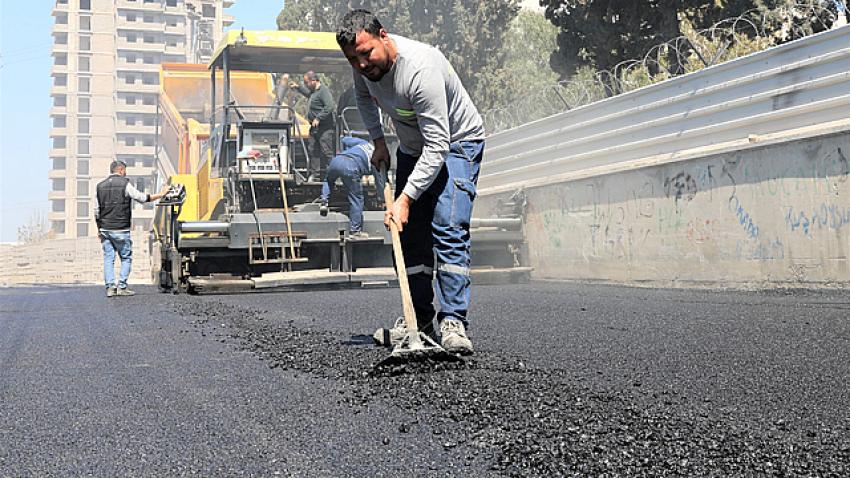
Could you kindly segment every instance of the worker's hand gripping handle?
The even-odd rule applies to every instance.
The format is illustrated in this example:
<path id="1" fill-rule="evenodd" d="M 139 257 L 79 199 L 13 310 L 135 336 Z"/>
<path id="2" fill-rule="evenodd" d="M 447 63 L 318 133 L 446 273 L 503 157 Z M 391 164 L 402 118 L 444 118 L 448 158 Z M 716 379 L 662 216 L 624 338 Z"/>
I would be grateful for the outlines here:
<path id="1" fill-rule="evenodd" d="M 404 318 L 406 326 L 408 330 L 418 330 L 416 317 L 412 302 L 401 243 L 397 224 L 392 216 L 390 214 L 388 225 L 391 235 L 396 268 L 402 297 Z M 383 191 L 386 211 L 391 214 L 393 209 L 394 197 L 385 165 L 382 164 L 379 172 L 385 179 Z"/>

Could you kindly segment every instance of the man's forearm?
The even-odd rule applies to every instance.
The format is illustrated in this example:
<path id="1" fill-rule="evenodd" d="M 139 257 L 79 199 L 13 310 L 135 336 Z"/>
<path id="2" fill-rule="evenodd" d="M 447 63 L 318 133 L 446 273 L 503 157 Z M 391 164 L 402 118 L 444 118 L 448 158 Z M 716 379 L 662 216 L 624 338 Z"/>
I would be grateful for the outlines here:
<path id="1" fill-rule="evenodd" d="M 148 202 L 150 202 L 158 200 L 164 197 L 167 193 L 167 191 L 163 192 L 162 192 L 149 195 L 149 199 Z"/>
<path id="2" fill-rule="evenodd" d="M 303 85 L 296 87 L 296 90 L 304 96 L 308 98 L 311 96 L 312 92 L 307 88 Z"/>

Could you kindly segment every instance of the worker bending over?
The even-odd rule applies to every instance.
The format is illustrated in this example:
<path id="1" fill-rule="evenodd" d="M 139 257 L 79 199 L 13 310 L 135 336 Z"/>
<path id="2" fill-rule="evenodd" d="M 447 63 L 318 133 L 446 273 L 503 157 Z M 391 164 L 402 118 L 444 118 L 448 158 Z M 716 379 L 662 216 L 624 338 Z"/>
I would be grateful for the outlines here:
<path id="1" fill-rule="evenodd" d="M 349 213 L 349 225 L 350 237 L 357 238 L 364 238 L 369 236 L 362 231 L 364 202 L 362 178 L 367 175 L 373 175 L 380 198 L 383 191 L 384 177 L 369 163 L 375 148 L 369 142 L 362 139 L 347 136 L 342 138 L 343 151 L 334 157 L 329 164 L 322 188 L 320 212 L 323 216 L 327 215 L 328 209 L 328 200 L 336 180 L 340 177 L 346 190 L 350 208 Z"/>
<path id="2" fill-rule="evenodd" d="M 375 146 L 371 162 L 377 167 L 389 165 L 390 157 L 381 125 L 378 106 L 392 118 L 400 143 L 397 153 L 396 196 L 392 209 L 385 214 L 385 223 L 395 222 L 400 230 L 402 247 L 414 306 L 420 330 L 433 336 L 434 294 L 432 279 L 436 254 L 437 295 L 440 303 L 438 318 L 442 347 L 451 352 L 467 354 L 474 351 L 466 332 L 470 294 L 470 220 L 484 144 L 485 131 L 482 119 L 452 66 L 438 49 L 422 43 L 388 33 L 373 14 L 365 10 L 353 10 L 343 17 L 335 38 L 352 67 L 358 108 Z M 390 340 L 400 340 L 405 332 L 403 323 L 391 329 Z"/>

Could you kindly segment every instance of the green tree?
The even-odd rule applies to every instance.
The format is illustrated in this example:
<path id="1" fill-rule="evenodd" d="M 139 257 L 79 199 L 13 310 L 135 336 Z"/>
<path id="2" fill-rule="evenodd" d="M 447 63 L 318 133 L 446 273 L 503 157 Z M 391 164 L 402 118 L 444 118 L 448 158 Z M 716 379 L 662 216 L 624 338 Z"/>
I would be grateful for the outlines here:
<path id="1" fill-rule="evenodd" d="M 842 0 L 755 0 L 756 7 L 760 15 L 764 18 L 767 29 L 766 33 L 778 44 L 794 40 L 830 29 L 841 15 L 850 20 L 850 12 L 848 12 L 846 2 Z"/>
<path id="2" fill-rule="evenodd" d="M 521 11 L 510 25 L 507 41 L 505 45 L 505 67 L 508 73 L 511 93 L 537 89 L 555 84 L 557 80 L 557 73 L 552 70 L 549 63 L 550 55 L 557 45 L 556 41 L 558 29 L 544 18 L 542 13 L 531 11 Z"/>
<path id="3" fill-rule="evenodd" d="M 388 31 L 436 46 L 444 53 L 453 66 L 478 107 L 486 110 L 497 104 L 501 96 L 499 92 L 508 88 L 508 75 L 505 65 L 506 50 L 504 46 L 509 30 L 509 26 L 519 11 L 518 0 L 436 0 L 425 2 L 417 0 L 365 0 L 360 2 L 316 0 L 288 1 L 277 19 L 278 29 L 320 31 L 335 31 L 340 18 L 351 8 L 365 8 L 375 13 Z"/>
<path id="4" fill-rule="evenodd" d="M 689 30 L 699 30 L 709 27 L 722 20 L 747 15 L 752 22 L 739 22 L 735 26 L 752 41 L 760 36 L 771 36 L 770 44 L 780 43 L 829 29 L 840 15 L 848 15 L 844 0 L 539 0 L 545 8 L 546 18 L 559 28 L 557 48 L 551 55 L 551 66 L 565 78 L 571 77 L 580 67 L 591 66 L 598 70 L 610 71 L 624 61 L 641 59 L 656 46 L 680 37 Z M 665 50 L 666 60 L 649 66 L 649 76 L 658 75 L 657 67 L 664 66 L 671 75 L 686 72 L 692 45 L 683 42 Z"/>
<path id="5" fill-rule="evenodd" d="M 285 6 L 279 13 L 277 20 L 278 30 L 334 31 L 338 21 L 348 9 L 348 1 L 340 0 L 326 0 L 322 1 L 312 0 L 289 0 L 285 2 Z"/>
<path id="6" fill-rule="evenodd" d="M 551 56 L 551 66 L 565 78 L 569 77 L 583 66 L 591 66 L 599 70 L 611 70 L 621 62 L 641 58 L 654 47 L 682 35 L 681 20 L 688 20 L 698 28 L 702 28 L 730 16 L 736 16 L 755 6 L 752 2 L 741 0 L 540 0 L 541 6 L 545 7 L 545 17 L 560 29 L 557 41 L 558 46 Z M 684 59 L 682 50 L 669 49 L 667 53 L 669 68 L 673 74 L 684 72 Z"/>
<path id="7" fill-rule="evenodd" d="M 511 24 L 505 44 L 504 71 L 504 83 L 490 93 L 493 99 L 485 114 L 510 115 L 512 123 L 526 118 L 530 120 L 542 115 L 551 114 L 561 111 L 565 108 L 564 100 L 558 97 L 560 92 L 555 86 L 559 78 L 549 65 L 549 56 L 556 46 L 557 28 L 545 19 L 541 12 L 521 11 Z M 498 121 L 493 118 L 485 118 L 489 121 Z M 492 125 L 488 125 L 488 129 L 494 129 Z"/>

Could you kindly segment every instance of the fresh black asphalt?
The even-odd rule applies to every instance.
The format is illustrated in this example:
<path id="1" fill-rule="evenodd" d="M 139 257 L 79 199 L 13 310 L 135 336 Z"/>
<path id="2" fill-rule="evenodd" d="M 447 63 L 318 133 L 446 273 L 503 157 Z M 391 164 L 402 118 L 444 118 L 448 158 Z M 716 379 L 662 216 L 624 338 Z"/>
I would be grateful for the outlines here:
<path id="1" fill-rule="evenodd" d="M 850 476 L 850 298 L 842 291 L 815 292 L 794 290 L 764 292 L 688 291 L 558 283 L 474 287 L 472 312 L 475 355 L 462 364 L 429 364 L 373 369 L 389 352 L 368 343 L 373 328 L 391 323 L 400 311 L 398 289 L 207 296 L 167 295 L 142 287 L 136 297 L 106 299 L 99 287 L 37 287 L 0 289 L 0 476 L 514 476 Z"/>

